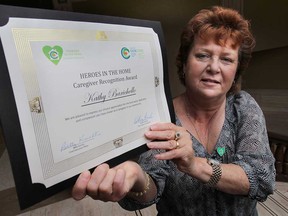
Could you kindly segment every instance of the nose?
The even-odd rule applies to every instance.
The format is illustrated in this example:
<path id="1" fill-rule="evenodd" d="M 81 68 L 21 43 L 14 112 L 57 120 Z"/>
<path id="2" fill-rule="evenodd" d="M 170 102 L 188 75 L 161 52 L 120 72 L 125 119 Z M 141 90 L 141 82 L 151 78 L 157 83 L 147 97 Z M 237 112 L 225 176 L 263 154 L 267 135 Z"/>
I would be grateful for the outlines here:
<path id="1" fill-rule="evenodd" d="M 208 64 L 207 69 L 209 72 L 214 73 L 219 73 L 220 71 L 220 64 L 219 59 L 215 58 L 211 58 Z"/>

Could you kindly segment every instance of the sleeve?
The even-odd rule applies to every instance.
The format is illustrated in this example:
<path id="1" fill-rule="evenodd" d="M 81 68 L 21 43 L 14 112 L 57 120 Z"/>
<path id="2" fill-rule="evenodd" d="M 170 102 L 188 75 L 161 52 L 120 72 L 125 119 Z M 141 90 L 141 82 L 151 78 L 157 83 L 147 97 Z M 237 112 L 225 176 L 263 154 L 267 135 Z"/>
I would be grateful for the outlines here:
<path id="1" fill-rule="evenodd" d="M 238 125 L 237 130 L 235 149 L 236 153 L 232 162 L 242 167 L 248 177 L 250 184 L 250 188 L 248 196 L 252 199 L 255 199 L 259 201 L 265 201 L 268 195 L 273 193 L 275 185 L 275 177 L 276 173 L 274 164 L 275 160 L 273 155 L 270 149 L 266 126 L 265 119 L 262 110 L 254 99 L 247 93 L 242 91 L 235 100 L 234 107 L 236 112 Z"/>
<path id="2" fill-rule="evenodd" d="M 145 208 L 158 202 L 163 192 L 165 187 L 165 183 L 166 179 L 169 174 L 169 167 L 167 163 L 167 161 L 163 161 L 157 160 L 155 159 L 154 155 L 160 152 L 160 150 L 150 150 L 140 155 L 138 162 L 144 171 L 148 173 L 153 180 L 157 188 L 157 195 L 154 200 L 151 201 L 146 203 L 141 203 L 134 200 L 126 197 L 120 201 L 118 202 L 121 207 L 127 210 L 131 211 Z"/>

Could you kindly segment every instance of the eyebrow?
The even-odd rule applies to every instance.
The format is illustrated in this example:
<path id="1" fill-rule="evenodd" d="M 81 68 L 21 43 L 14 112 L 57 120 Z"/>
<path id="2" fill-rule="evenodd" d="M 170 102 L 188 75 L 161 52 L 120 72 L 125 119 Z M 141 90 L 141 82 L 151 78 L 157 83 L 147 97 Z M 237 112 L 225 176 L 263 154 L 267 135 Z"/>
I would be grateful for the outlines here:
<path id="1" fill-rule="evenodd" d="M 228 55 L 230 55 L 237 56 L 238 52 L 235 50 L 235 52 L 231 51 L 221 51 L 221 53 L 227 56 Z M 199 51 L 211 52 L 211 50 L 207 48 L 200 47 L 196 49 L 194 49 L 196 52 Z"/>

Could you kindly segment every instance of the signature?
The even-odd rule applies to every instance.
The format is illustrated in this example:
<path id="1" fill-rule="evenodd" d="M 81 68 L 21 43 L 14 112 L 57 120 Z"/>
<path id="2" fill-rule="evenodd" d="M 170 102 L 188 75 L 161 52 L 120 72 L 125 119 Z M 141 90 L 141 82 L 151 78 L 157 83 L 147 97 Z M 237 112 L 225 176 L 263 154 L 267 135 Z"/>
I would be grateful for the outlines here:
<path id="1" fill-rule="evenodd" d="M 74 149 L 72 150 L 79 148 L 85 144 L 87 142 L 94 140 L 100 135 L 101 135 L 100 132 L 96 131 L 95 132 L 88 134 L 82 134 L 79 138 L 74 141 L 64 141 L 62 145 L 61 146 L 61 152 L 62 152 L 69 149 Z"/>
<path id="2" fill-rule="evenodd" d="M 153 113 L 151 112 L 149 113 L 147 112 L 143 115 L 139 115 L 134 118 L 134 124 L 137 125 L 143 125 L 149 123 L 152 118 L 153 120 Z"/>
<path id="3" fill-rule="evenodd" d="M 84 100 L 84 104 L 96 102 L 105 102 L 106 98 L 106 95 L 102 92 L 98 93 L 100 92 L 93 92 L 91 93 L 87 93 L 86 98 L 86 100 Z"/>
<path id="4" fill-rule="evenodd" d="M 84 104 L 81 106 L 85 106 L 97 103 L 104 102 L 111 100 L 120 99 L 124 97 L 127 97 L 136 95 L 136 89 L 134 86 L 130 88 L 121 89 L 115 88 L 110 89 L 107 94 L 106 94 L 102 92 L 87 92 L 89 93 L 85 94 L 85 98 L 83 102 Z"/>

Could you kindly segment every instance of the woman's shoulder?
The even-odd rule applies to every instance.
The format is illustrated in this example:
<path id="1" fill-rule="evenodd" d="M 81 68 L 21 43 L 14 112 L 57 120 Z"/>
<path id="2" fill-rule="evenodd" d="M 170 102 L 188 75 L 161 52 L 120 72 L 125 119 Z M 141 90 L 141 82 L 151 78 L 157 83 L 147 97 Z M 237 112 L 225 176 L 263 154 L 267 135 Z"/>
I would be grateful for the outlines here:
<path id="1" fill-rule="evenodd" d="M 255 99 L 247 92 L 243 90 L 242 90 L 237 93 L 233 94 L 232 94 L 227 97 L 228 103 L 235 105 L 238 105 L 238 107 L 253 105 L 259 106 Z"/>
<path id="2" fill-rule="evenodd" d="M 227 108 L 234 114 L 243 116 L 244 115 L 254 115 L 256 114 L 263 115 L 262 111 L 260 107 L 254 98 L 247 92 L 243 90 L 242 90 L 237 93 L 229 95 L 227 98 Z"/>

